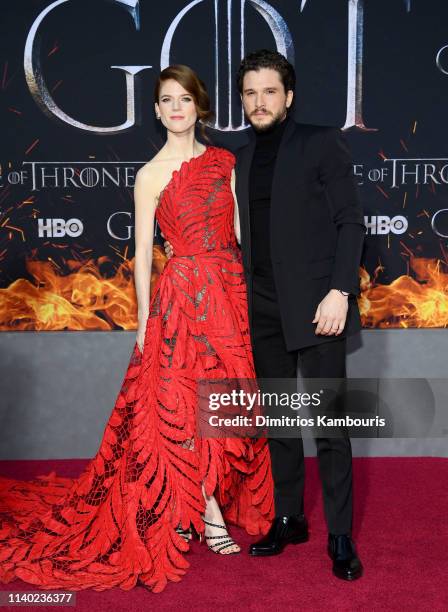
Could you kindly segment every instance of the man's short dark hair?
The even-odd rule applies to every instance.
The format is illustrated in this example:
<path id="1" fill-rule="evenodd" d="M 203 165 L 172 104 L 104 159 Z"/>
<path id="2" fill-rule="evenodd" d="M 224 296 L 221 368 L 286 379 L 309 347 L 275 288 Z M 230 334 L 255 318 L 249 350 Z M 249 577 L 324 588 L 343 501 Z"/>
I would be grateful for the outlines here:
<path id="1" fill-rule="evenodd" d="M 237 85 L 239 93 L 242 94 L 243 86 L 243 79 L 245 74 L 249 71 L 253 70 L 257 71 L 262 68 L 268 68 L 276 70 L 279 74 L 285 90 L 285 94 L 289 90 L 295 91 L 295 85 L 296 77 L 294 68 L 290 62 L 279 52 L 266 49 L 262 49 L 250 53 L 242 60 L 236 76 Z"/>

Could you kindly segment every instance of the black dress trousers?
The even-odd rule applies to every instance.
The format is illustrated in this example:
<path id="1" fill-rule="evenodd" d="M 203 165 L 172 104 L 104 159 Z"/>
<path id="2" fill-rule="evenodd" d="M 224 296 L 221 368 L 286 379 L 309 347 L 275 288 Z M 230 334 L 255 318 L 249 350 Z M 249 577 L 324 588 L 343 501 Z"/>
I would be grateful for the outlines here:
<path id="1" fill-rule="evenodd" d="M 253 295 L 252 345 L 257 378 L 296 378 L 298 366 L 303 378 L 346 378 L 346 340 L 342 338 L 292 351 L 286 351 L 274 281 L 272 276 L 263 276 L 253 275 Z M 352 525 L 352 454 L 350 440 L 346 432 L 341 429 L 341 437 L 329 438 L 316 438 L 319 471 L 323 489 L 324 507 L 328 531 L 333 534 L 350 534 Z M 303 444 L 301 438 L 269 438 L 269 443 L 275 492 L 275 506 L 276 516 L 288 516 L 302 513 L 305 474 Z"/>

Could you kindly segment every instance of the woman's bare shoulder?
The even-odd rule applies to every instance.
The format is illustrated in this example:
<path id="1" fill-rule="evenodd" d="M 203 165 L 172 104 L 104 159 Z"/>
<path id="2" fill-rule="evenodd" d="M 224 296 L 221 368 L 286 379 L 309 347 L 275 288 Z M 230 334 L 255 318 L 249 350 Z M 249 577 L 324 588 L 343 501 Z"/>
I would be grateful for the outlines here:
<path id="1" fill-rule="evenodd" d="M 149 176 L 153 176 L 160 168 L 160 161 L 161 159 L 158 152 L 154 157 L 149 160 L 138 170 L 137 175 L 144 177 Z"/>
<path id="2" fill-rule="evenodd" d="M 162 183 L 168 166 L 169 166 L 170 160 L 166 159 L 160 150 L 154 157 L 147 161 L 144 165 L 140 167 L 136 174 L 136 183 L 138 182 L 143 184 L 156 194 L 159 192 L 159 183 Z"/>
<path id="3" fill-rule="evenodd" d="M 158 177 L 162 179 L 166 173 L 172 170 L 173 166 L 176 167 L 178 160 L 172 157 L 168 157 L 163 149 L 159 151 L 138 170 L 137 175 L 140 174 L 144 177 L 154 179 Z"/>

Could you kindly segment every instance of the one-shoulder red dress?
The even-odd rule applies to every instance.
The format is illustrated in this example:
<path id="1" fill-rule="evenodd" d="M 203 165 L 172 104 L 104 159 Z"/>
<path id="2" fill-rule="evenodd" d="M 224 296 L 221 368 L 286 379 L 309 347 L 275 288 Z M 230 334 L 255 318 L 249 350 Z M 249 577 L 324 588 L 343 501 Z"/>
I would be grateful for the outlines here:
<path id="1" fill-rule="evenodd" d="M 197 381 L 201 379 L 255 378 L 248 323 L 247 300 L 241 257 L 234 235 L 234 203 L 230 181 L 235 159 L 231 151 L 210 145 L 202 154 L 182 163 L 161 194 L 155 216 L 164 235 L 173 245 L 175 256 L 168 261 L 151 296 L 143 353 L 135 343 L 116 403 L 106 425 L 99 449 L 78 479 L 59 477 L 53 471 L 30 482 L 0 478 L 0 581 L 6 583 L 18 578 L 44 589 L 101 590 L 117 587 L 127 590 L 142 582 L 157 593 L 170 581 L 179 581 L 189 565 L 185 555 L 190 546 L 175 529 L 192 525 L 198 533 L 204 533 L 202 482 L 207 493 L 215 495 L 227 522 L 243 527 L 250 534 L 266 533 L 273 517 L 273 489 L 269 449 L 265 438 L 206 438 L 196 435 Z"/>

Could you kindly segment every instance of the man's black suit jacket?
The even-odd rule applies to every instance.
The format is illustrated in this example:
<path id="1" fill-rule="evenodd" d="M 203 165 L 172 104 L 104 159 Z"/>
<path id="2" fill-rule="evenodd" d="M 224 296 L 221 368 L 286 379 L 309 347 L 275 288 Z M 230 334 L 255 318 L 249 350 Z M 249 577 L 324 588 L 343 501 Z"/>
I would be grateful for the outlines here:
<path id="1" fill-rule="evenodd" d="M 270 218 L 270 250 L 283 330 L 288 351 L 301 348 L 355 333 L 361 328 L 360 315 L 356 297 L 359 293 L 359 268 L 366 228 L 358 190 L 353 173 L 353 162 L 345 136 L 340 128 L 298 123 L 291 117 L 284 131 L 277 156 L 272 184 Z M 249 143 L 236 150 L 236 188 L 241 230 L 241 248 L 248 293 L 249 320 L 252 332 L 252 277 L 249 193 L 249 174 L 256 141 L 254 132 L 250 128 Z M 313 320 L 317 306 L 331 288 L 341 289 L 351 293 L 345 329 L 340 336 L 316 335 Z"/>

